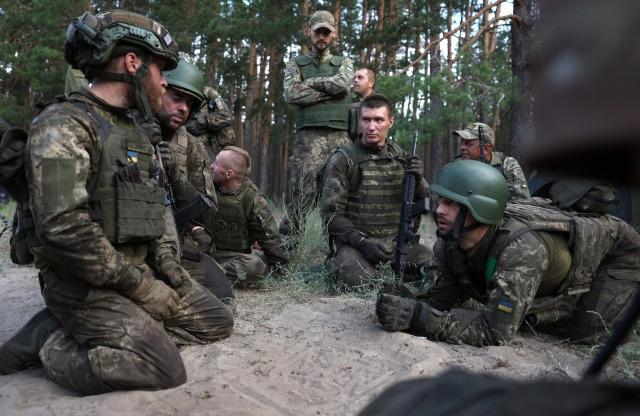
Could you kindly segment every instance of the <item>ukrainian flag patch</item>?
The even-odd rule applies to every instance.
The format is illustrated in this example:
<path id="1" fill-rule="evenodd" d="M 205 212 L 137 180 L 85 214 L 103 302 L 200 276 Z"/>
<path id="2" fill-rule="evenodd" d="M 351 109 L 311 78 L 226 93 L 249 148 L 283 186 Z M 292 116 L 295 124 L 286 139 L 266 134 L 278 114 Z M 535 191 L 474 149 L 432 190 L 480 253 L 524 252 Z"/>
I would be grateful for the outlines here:
<path id="1" fill-rule="evenodd" d="M 285 81 L 289 81 L 292 77 L 291 73 L 286 73 L 285 76 Z"/>
<path id="2" fill-rule="evenodd" d="M 354 66 L 347 65 L 346 68 L 349 72 L 354 72 L 353 67 Z"/>
<path id="3" fill-rule="evenodd" d="M 504 300 L 501 300 L 496 308 L 504 312 L 508 313 L 512 313 L 514 305 L 511 303 Z"/>
<path id="4" fill-rule="evenodd" d="M 131 162 L 137 163 L 138 159 L 138 153 L 133 151 L 128 151 L 127 154 L 127 160 Z"/>

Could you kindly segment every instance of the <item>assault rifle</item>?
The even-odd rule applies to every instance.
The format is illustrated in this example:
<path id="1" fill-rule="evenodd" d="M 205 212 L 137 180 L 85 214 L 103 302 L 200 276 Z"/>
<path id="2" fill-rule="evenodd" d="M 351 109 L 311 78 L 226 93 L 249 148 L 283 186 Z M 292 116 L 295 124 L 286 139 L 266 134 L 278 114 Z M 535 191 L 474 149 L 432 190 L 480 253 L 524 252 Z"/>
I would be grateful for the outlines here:
<path id="1" fill-rule="evenodd" d="M 482 125 L 478 125 L 478 135 L 479 139 L 480 153 L 481 161 L 484 163 L 488 163 L 488 162 L 485 156 L 485 149 L 484 151 L 485 139 Z"/>
<path id="2" fill-rule="evenodd" d="M 165 206 L 170 205 L 175 210 L 176 205 L 172 187 L 162 160 L 162 156 L 159 149 L 159 145 L 154 145 L 157 159 L 160 167 L 155 168 L 152 173 L 152 177 L 156 180 L 159 186 L 164 187 L 165 191 L 165 200 L 164 202 Z"/>
<path id="3" fill-rule="evenodd" d="M 420 236 L 413 231 L 416 227 L 416 223 L 415 218 L 419 215 L 430 210 L 430 204 L 428 196 L 418 202 L 414 202 L 416 184 L 416 174 L 406 172 L 404 182 L 404 192 L 402 204 L 401 213 L 396 241 L 395 260 L 396 278 L 399 282 L 403 282 L 407 250 L 409 244 L 413 245 L 419 242 Z M 417 128 L 414 133 L 412 154 L 415 154 L 417 149 L 418 135 Z"/>

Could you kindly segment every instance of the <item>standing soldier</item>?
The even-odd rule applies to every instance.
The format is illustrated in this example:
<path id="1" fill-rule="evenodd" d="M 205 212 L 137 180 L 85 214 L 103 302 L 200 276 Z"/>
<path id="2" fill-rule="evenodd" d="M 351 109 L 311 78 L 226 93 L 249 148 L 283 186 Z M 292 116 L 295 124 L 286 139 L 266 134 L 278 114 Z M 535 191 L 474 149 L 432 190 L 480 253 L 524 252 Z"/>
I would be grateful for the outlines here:
<path id="1" fill-rule="evenodd" d="M 368 68 L 360 68 L 355 72 L 353 84 L 353 91 L 355 95 L 351 100 L 349 104 L 349 134 L 352 140 L 355 141 L 361 133 L 360 123 L 359 119 L 360 113 L 360 105 L 362 100 L 373 93 L 373 89 L 376 81 L 376 75 L 374 71 Z"/>
<path id="2" fill-rule="evenodd" d="M 68 100 L 50 105 L 33 121 L 25 153 L 25 164 L 31 214 L 39 242 L 31 246 L 47 308 L 39 312 L 0 349 L 0 373 L 9 374 L 41 365 L 50 378 L 64 387 L 89 394 L 135 389 L 154 390 L 174 387 L 186 382 L 186 371 L 177 346 L 209 343 L 229 336 L 234 328 L 232 311 L 207 290 L 192 280 L 178 262 L 178 246 L 171 232 L 175 227 L 172 217 L 164 205 L 164 189 L 158 182 L 163 180 L 150 138 L 138 132 L 129 114 L 134 109 L 141 111 L 148 125 L 152 124 L 152 112 L 160 110 L 166 81 L 161 71 L 177 67 L 177 44 L 163 26 L 141 15 L 121 10 L 93 15 L 86 13 L 70 24 L 64 46 L 65 59 L 75 68 L 82 70 L 92 87 L 71 93 Z"/>
<path id="3" fill-rule="evenodd" d="M 285 69 L 284 88 L 285 102 L 294 105 L 296 117 L 296 136 L 293 153 L 290 160 L 290 181 L 291 197 L 287 207 L 287 213 L 280 226 L 280 235 L 291 236 L 290 246 L 297 245 L 297 236 L 303 227 L 307 215 L 313 204 L 316 188 L 315 182 L 317 165 L 326 160 L 333 150 L 342 145 L 351 142 L 347 131 L 349 114 L 348 107 L 348 96 L 353 80 L 353 65 L 350 58 L 332 55 L 329 49 L 335 38 L 335 23 L 333 15 L 327 11 L 317 11 L 310 17 L 308 33 L 312 49 L 305 55 L 296 57 L 288 61 Z"/>

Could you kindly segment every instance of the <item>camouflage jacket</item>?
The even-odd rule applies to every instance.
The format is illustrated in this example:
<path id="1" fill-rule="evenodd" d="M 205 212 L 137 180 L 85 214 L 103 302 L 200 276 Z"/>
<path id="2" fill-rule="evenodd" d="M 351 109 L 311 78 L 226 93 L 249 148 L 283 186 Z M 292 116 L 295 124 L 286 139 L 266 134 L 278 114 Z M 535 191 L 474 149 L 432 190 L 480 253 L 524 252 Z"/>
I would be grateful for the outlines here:
<path id="1" fill-rule="evenodd" d="M 314 104 L 321 101 L 333 99 L 337 97 L 346 97 L 349 93 L 353 82 L 354 70 L 351 58 L 345 57 L 343 62 L 334 76 L 330 77 L 321 77 L 308 79 L 303 82 L 299 67 L 293 58 L 287 62 L 285 69 L 284 84 L 284 95 L 286 103 L 306 106 Z M 306 55 L 318 64 L 327 64 L 333 56 L 328 49 L 321 55 L 311 51 Z"/>
<path id="2" fill-rule="evenodd" d="M 175 257 L 178 250 L 175 238 L 169 231 L 175 228 L 170 212 L 165 211 L 165 234 L 148 242 L 115 246 L 109 242 L 100 226 L 89 219 L 89 185 L 97 181 L 102 144 L 98 130 L 85 111 L 68 102 L 57 102 L 48 107 L 35 119 L 31 128 L 25 156 L 25 165 L 30 196 L 30 207 L 42 246 L 34 249 L 35 265 L 40 268 L 50 265 L 65 265 L 65 277 L 82 279 L 94 286 L 124 292 L 135 290 L 141 281 L 140 271 L 133 265 L 143 261 L 150 254 L 152 266 L 167 256 Z M 129 109 L 112 106 L 84 89 L 81 94 L 73 94 L 77 99 L 85 102 L 112 124 L 135 131 L 136 127 L 129 115 Z"/>
<path id="3" fill-rule="evenodd" d="M 501 171 L 507 182 L 509 193 L 509 201 L 520 198 L 528 199 L 531 197 L 526 179 L 523 171 L 519 163 L 515 158 L 507 156 L 503 156 L 498 152 L 492 152 L 489 164 Z"/>
<path id="4" fill-rule="evenodd" d="M 288 260 L 282 250 L 282 243 L 276 222 L 271 211 L 266 197 L 259 191 L 255 192 L 248 192 L 242 202 L 248 230 L 238 230 L 239 233 L 254 236 L 264 253 L 266 257 L 272 266 L 276 264 L 284 265 L 288 264 Z M 226 192 L 221 190 L 215 185 L 216 192 L 221 195 L 230 195 L 239 194 L 248 186 L 253 184 L 250 179 L 246 179 L 245 183 L 236 189 Z M 218 215 L 216 220 L 220 219 Z"/>
<path id="5" fill-rule="evenodd" d="M 347 216 L 347 204 L 351 190 L 350 187 L 350 177 L 349 173 L 350 165 L 347 160 L 346 156 L 339 152 L 334 152 L 327 161 L 322 196 L 320 203 L 320 214 L 328 229 L 328 233 L 335 238 L 346 243 L 350 242 L 349 237 L 353 237 L 356 233 L 365 236 L 353 223 Z M 426 197 L 428 193 L 428 185 L 424 177 L 421 182 L 416 185 L 415 200 Z M 359 140 L 353 143 L 364 152 L 374 154 L 382 152 L 377 148 L 369 148 L 360 144 Z M 400 212 L 402 201 L 398 200 L 398 212 Z M 407 153 L 403 151 L 403 157 Z"/>

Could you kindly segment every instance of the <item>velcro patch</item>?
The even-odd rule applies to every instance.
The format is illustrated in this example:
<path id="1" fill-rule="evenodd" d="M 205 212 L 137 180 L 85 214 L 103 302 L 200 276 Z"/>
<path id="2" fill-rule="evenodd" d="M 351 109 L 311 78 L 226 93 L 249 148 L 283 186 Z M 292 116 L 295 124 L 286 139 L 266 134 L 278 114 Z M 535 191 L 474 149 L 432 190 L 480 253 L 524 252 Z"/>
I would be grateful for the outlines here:
<path id="1" fill-rule="evenodd" d="M 353 67 L 354 66 L 347 65 L 346 68 L 349 72 L 354 72 Z"/>
<path id="2" fill-rule="evenodd" d="M 501 300 L 496 308 L 504 312 L 508 313 L 512 313 L 514 305 L 511 303 L 504 300 Z"/>

